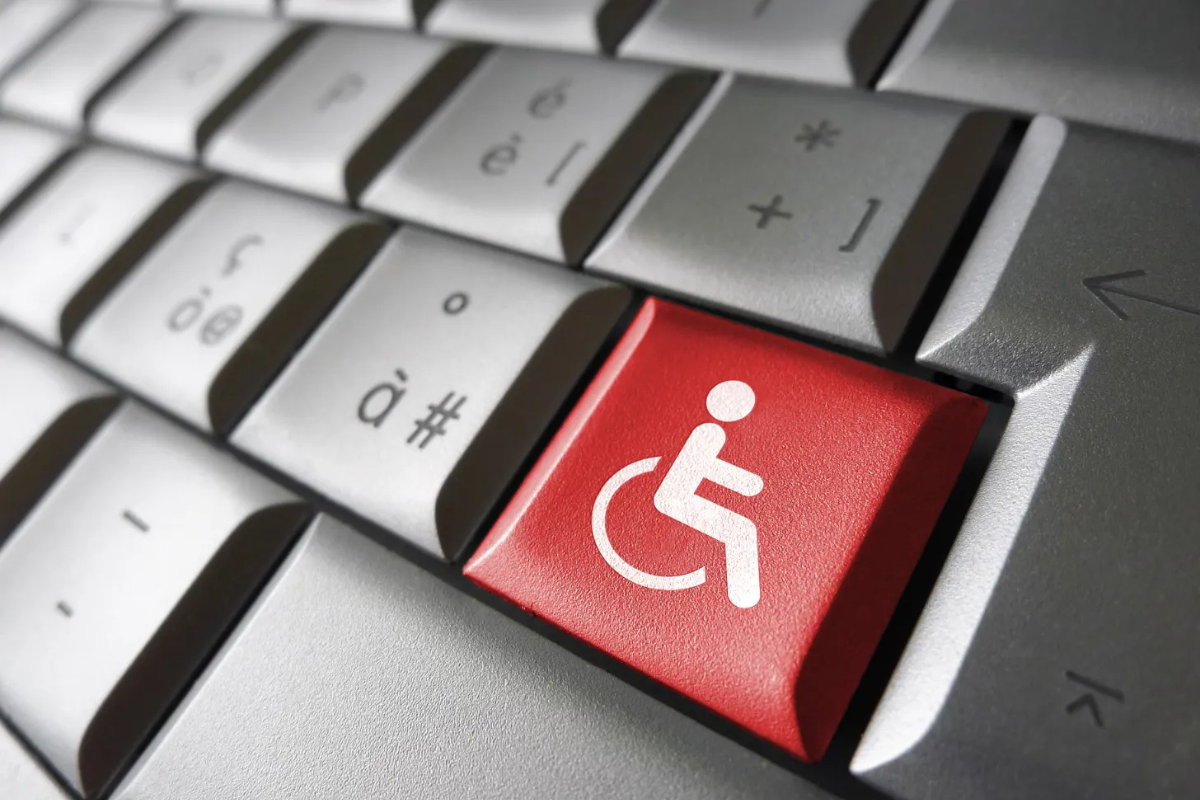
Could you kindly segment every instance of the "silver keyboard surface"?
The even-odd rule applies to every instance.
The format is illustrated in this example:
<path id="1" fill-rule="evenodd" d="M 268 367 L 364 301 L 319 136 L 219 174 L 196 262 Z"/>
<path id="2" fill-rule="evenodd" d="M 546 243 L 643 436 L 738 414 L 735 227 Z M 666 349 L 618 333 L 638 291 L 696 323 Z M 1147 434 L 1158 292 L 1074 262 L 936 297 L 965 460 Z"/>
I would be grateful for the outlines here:
<path id="1" fill-rule="evenodd" d="M 166 798 L 793 798 L 797 800 L 1177 800 L 1200 797 L 1200 415 L 1200 10 L 1173 0 L 0 0 L 0 799 L 143 800 Z M 784 413 L 777 432 L 737 437 L 754 419 Z M 781 552 L 810 577 L 779 589 Z M 591 467 L 614 455 L 627 468 L 589 484 Z M 657 492 L 647 487 L 661 455 L 673 461 Z M 678 429 L 674 452 L 657 452 L 657 432 Z M 639 604 L 662 597 L 660 619 Z"/>

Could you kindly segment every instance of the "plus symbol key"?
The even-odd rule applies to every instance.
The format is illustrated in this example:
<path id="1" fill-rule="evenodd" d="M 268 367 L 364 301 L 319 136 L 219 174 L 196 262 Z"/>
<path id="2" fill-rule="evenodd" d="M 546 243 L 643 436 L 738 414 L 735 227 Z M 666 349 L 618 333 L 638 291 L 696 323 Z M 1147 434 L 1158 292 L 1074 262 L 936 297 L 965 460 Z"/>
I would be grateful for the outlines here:
<path id="1" fill-rule="evenodd" d="M 783 197 L 780 195 L 775 195 L 769 204 L 764 205 L 758 204 L 751 204 L 746 208 L 760 216 L 755 226 L 761 230 L 766 229 L 772 220 L 776 218 L 787 219 L 793 219 L 793 214 L 782 209 Z"/>

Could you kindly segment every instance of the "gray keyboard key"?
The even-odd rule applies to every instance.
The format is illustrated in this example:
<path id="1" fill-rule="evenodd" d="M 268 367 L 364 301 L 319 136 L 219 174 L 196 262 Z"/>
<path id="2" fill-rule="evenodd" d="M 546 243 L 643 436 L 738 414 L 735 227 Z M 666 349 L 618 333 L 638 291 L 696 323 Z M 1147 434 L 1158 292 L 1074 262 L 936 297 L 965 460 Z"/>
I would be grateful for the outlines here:
<path id="1" fill-rule="evenodd" d="M 392 27 L 407 29 L 416 28 L 438 0 L 282 0 L 283 14 L 294 19 L 315 20 Z"/>
<path id="2" fill-rule="evenodd" d="M 933 102 L 740 79 L 730 84 L 727 78 L 662 160 L 589 259 L 590 268 L 876 352 L 891 350 L 896 344 L 1008 125 L 1004 117 Z"/>
<path id="3" fill-rule="evenodd" d="M 576 264 L 697 103 L 708 86 L 708 78 L 657 66 L 607 61 L 584 56 L 501 48 L 490 55 L 456 94 L 370 186 L 362 199 L 365 207 L 555 261 Z"/>
<path id="4" fill-rule="evenodd" d="M 1195 391 L 1200 375 L 1200 234 L 1196 222 L 1196 188 L 1200 183 L 1200 151 L 1042 118 L 1034 121 L 969 255 L 920 351 L 923 363 L 1010 392 L 1016 400 L 1005 434 L 916 631 L 852 763 L 862 778 L 896 797 L 911 799 L 1183 798 L 1200 796 L 1200 641 L 1195 632 L 1200 613 L 1200 541 L 1195 498 L 1200 479 L 1200 426 Z"/>
<path id="5" fill-rule="evenodd" d="M 1200 4 L 1175 0 L 1144 0 L 1098 4 L 1093 0 L 930 0 L 880 83 L 880 88 L 932 95 L 1036 113 L 1043 113 L 1200 143 Z"/>
<path id="6" fill-rule="evenodd" d="M 651 0 L 518 0 L 498 4 L 493 0 L 441 0 L 428 19 L 426 30 L 431 34 L 456 38 L 590 52 L 611 52 L 650 4 Z"/>
<path id="7" fill-rule="evenodd" d="M 99 4 L 88 5 L 34 54 L 13 71 L 0 86 L 0 107 L 9 112 L 65 128 L 82 128 L 90 104 L 111 80 L 165 31 L 172 21 L 172 16 L 161 8 Z"/>
<path id="8" fill-rule="evenodd" d="M 217 17 L 197 17 L 185 20 L 166 40 L 100 101 L 92 116 L 91 128 L 99 137 L 187 160 L 194 159 L 220 125 L 299 44 L 301 36 L 294 25 L 277 20 Z"/>
<path id="9" fill-rule="evenodd" d="M 54 346 L 67 344 L 83 322 L 142 256 L 194 201 L 207 181 L 194 169 L 103 147 L 91 147 L 74 154 L 0 229 L 0 316 Z"/>
<path id="10" fill-rule="evenodd" d="M 663 705 L 324 516 L 301 543 L 200 684 L 117 793 L 118 800 L 197 800 L 229 796 L 276 800 L 298 797 L 461 799 L 479 797 L 538 800 L 634 798 L 705 800 L 824 800 L 828 795 Z"/>
<path id="11" fill-rule="evenodd" d="M 269 16 L 275 13 L 276 7 L 276 0 L 173 0 L 176 7 L 181 10 L 251 15 L 258 16 Z"/>
<path id="12" fill-rule="evenodd" d="M 83 326 L 72 350 L 78 356 L 196 426 L 222 435 L 228 432 L 379 245 L 387 230 L 368 217 L 342 209 L 237 183 L 223 183 L 200 200 Z"/>
<path id="13" fill-rule="evenodd" d="M 330 28 L 317 35 L 215 138 L 204 159 L 215 168 L 341 202 L 353 201 L 371 179 L 476 64 L 483 50 L 403 33 Z"/>
<path id="14" fill-rule="evenodd" d="M 73 144 L 71 138 L 61 133 L 44 129 L 13 120 L 0 119 L 0 215 L 29 189 L 32 183 L 64 155 Z"/>
<path id="15" fill-rule="evenodd" d="M 863 86 L 871 80 L 921 0 L 660 0 L 620 47 L 621 56 L 735 70 L 746 73 L 848 86 Z"/>
<path id="16" fill-rule="evenodd" d="M 17 387 L 16 391 L 0 391 L 0 546 L 119 403 L 116 391 L 7 329 L 0 329 L 0 386 Z"/>
<path id="17" fill-rule="evenodd" d="M 10 0 L 0 6 L 0 77 L 14 66 L 63 23 L 79 8 L 79 3 L 74 0 Z"/>
<path id="18" fill-rule="evenodd" d="M 60 789 L 16 739 L 0 723 L 0 787 L 4 788 L 6 796 L 23 800 L 70 800 L 67 794 Z"/>
<path id="19" fill-rule="evenodd" d="M 321 329 L 238 428 L 233 443 L 441 558 L 453 559 L 460 554 L 564 400 L 628 303 L 629 291 L 520 256 L 406 227 L 382 252 Z"/>
<path id="20" fill-rule="evenodd" d="M 106 787 L 198 667 L 290 541 L 304 526 L 311 512 L 291 495 L 176 427 L 131 404 L 113 416 L 0 552 L 0 709 L 77 791 L 92 798 Z"/>

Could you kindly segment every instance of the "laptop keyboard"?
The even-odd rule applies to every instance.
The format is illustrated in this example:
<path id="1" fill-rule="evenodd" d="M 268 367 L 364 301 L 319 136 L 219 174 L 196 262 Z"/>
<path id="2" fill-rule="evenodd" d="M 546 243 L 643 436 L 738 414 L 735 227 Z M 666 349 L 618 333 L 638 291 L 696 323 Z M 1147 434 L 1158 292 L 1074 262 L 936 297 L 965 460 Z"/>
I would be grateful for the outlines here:
<path id="1" fill-rule="evenodd" d="M 7 798 L 639 797 L 881 800 L 1200 797 L 1197 545 L 1199 276 L 1200 90 L 1194 43 L 1200 12 L 1169 0 L 1096 6 L 1086 0 L 555 0 L 201 0 L 131 3 L 0 0 L 0 796 Z"/>

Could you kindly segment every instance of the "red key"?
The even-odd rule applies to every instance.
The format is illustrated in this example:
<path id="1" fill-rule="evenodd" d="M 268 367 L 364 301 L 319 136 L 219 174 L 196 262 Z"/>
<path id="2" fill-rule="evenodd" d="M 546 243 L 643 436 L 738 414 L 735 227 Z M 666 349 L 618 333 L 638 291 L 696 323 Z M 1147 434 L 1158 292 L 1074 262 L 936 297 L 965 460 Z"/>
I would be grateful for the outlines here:
<path id="1" fill-rule="evenodd" d="M 820 759 L 859 681 L 983 421 L 986 405 L 976 398 L 668 303 L 649 300 L 464 571 L 471 579 L 808 761 Z"/>

